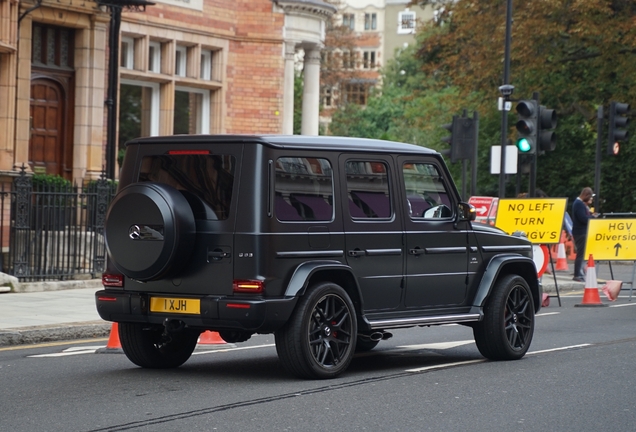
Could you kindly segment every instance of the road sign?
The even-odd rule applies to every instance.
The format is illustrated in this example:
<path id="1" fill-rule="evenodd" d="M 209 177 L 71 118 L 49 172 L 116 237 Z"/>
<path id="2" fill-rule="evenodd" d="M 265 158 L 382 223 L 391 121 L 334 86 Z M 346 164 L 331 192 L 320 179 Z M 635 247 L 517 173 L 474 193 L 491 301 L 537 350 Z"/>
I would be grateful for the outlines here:
<path id="1" fill-rule="evenodd" d="M 536 244 L 533 247 L 533 260 L 537 270 L 537 274 L 539 278 L 543 275 L 547 268 L 549 260 L 549 251 L 547 246 L 543 244 L 540 245 Z"/>
<path id="2" fill-rule="evenodd" d="M 476 214 L 478 218 L 485 218 L 489 216 L 490 212 L 493 202 L 496 198 L 492 197 L 478 196 L 473 196 L 469 198 L 468 203 L 474 206 L 476 210 Z"/>
<path id="3" fill-rule="evenodd" d="M 586 244 L 586 260 L 592 253 L 594 260 L 615 260 L 636 261 L 636 219 L 590 219 L 588 225 L 588 230 Z"/>
<path id="4" fill-rule="evenodd" d="M 519 231 L 525 232 L 531 242 L 537 244 L 555 244 L 559 243 L 567 201 L 567 198 L 526 198 L 522 199 L 500 199 L 495 225 L 509 234 Z"/>

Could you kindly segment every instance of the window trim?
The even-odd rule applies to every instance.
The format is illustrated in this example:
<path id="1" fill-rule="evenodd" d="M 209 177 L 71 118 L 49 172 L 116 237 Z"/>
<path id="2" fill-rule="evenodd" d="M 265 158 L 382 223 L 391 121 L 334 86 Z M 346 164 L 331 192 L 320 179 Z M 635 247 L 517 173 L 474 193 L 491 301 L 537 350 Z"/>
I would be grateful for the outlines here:
<path id="1" fill-rule="evenodd" d="M 408 8 L 398 13 L 398 17 L 397 34 L 415 34 L 416 21 L 417 17 L 415 11 L 411 11 Z M 403 15 L 413 15 L 412 22 L 412 27 L 403 27 Z"/>
<path id="2" fill-rule="evenodd" d="M 156 83 L 144 81 L 139 81 L 127 79 L 120 79 L 120 85 L 123 84 L 142 87 L 148 87 L 152 89 L 151 95 L 150 130 L 150 136 L 159 136 L 160 114 L 160 85 Z"/>
<path id="3" fill-rule="evenodd" d="M 149 58 L 148 65 L 148 71 L 155 73 L 161 73 L 161 43 L 157 41 L 149 41 L 148 48 L 148 54 Z M 154 55 L 150 56 L 151 52 L 154 52 Z"/>
<path id="4" fill-rule="evenodd" d="M 129 70 L 134 70 L 135 43 L 134 38 L 126 36 L 122 36 L 120 42 L 120 67 Z M 128 46 L 124 52 L 124 45 Z"/>
<path id="5" fill-rule="evenodd" d="M 175 52 L 175 66 L 174 75 L 180 77 L 187 77 L 187 47 L 182 45 L 176 45 Z"/>
<path id="6" fill-rule="evenodd" d="M 197 131 L 196 134 L 210 134 L 210 115 L 211 111 L 210 106 L 210 90 L 191 87 L 179 86 L 175 86 L 175 91 L 179 91 L 191 93 L 197 93 L 202 95 L 200 118 L 197 118 L 198 129 L 200 125 L 200 131 Z"/>

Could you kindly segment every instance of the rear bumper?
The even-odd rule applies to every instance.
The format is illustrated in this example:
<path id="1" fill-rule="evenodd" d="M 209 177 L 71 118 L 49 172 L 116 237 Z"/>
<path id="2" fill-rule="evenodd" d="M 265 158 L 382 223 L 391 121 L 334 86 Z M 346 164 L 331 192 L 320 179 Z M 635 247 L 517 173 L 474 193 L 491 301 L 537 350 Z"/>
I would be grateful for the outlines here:
<path id="1" fill-rule="evenodd" d="M 283 326 L 287 321 L 293 310 L 297 300 L 296 298 L 274 299 L 260 299 L 256 300 L 209 296 L 186 296 L 190 298 L 200 300 L 200 314 L 196 315 L 186 314 L 158 313 L 149 311 L 149 297 L 153 294 L 145 293 L 126 292 L 117 290 L 100 290 L 95 293 L 97 311 L 103 320 L 115 322 L 133 322 L 155 324 L 162 324 L 165 319 L 172 319 L 179 320 L 191 327 L 212 330 L 237 330 L 255 333 L 271 333 Z"/>

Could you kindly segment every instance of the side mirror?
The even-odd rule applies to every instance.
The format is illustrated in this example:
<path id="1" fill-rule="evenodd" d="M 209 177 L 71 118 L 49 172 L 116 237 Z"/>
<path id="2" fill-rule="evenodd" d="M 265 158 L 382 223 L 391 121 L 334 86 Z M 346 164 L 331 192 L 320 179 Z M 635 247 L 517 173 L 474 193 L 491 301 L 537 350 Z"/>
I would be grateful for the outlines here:
<path id="1" fill-rule="evenodd" d="M 458 206 L 458 221 L 476 221 L 476 210 L 474 206 L 470 204 L 464 202 L 460 202 Z"/>

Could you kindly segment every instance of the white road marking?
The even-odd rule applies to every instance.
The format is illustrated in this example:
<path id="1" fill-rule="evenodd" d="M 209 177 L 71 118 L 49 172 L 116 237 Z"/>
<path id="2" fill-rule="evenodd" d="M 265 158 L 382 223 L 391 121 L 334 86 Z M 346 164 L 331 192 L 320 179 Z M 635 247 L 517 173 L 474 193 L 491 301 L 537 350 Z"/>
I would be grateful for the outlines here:
<path id="1" fill-rule="evenodd" d="M 559 312 L 550 312 L 546 313 L 536 314 L 535 317 L 539 317 L 553 315 L 557 315 L 561 313 Z"/>
<path id="2" fill-rule="evenodd" d="M 578 344 L 580 345 L 575 345 L 544 350 L 534 351 L 526 353 L 526 355 L 530 355 L 541 354 L 551 352 L 561 351 L 566 350 L 580 348 L 591 346 L 593 344 Z"/>
<path id="3" fill-rule="evenodd" d="M 478 363 L 485 362 L 487 359 L 479 359 L 477 360 L 471 360 L 460 362 L 449 363 L 436 365 L 413 369 L 408 369 L 404 371 L 408 372 L 423 372 L 423 371 L 439 369 L 446 368 L 463 365 Z"/>
<path id="4" fill-rule="evenodd" d="M 629 303 L 627 304 L 623 304 L 611 305 L 608 306 L 612 307 L 617 307 L 632 306 L 636 305 L 636 303 Z"/>
<path id="5" fill-rule="evenodd" d="M 94 354 L 96 350 L 104 346 L 86 346 L 84 347 L 72 347 L 65 350 L 59 353 L 55 353 L 35 355 L 28 356 L 26 357 L 34 358 L 57 357 L 62 357 L 74 355 L 89 354 Z"/>
<path id="6" fill-rule="evenodd" d="M 436 343 L 432 343 L 416 345 L 397 346 L 396 348 L 407 350 L 434 349 L 438 349 L 438 350 L 454 348 L 455 347 L 464 345 L 474 343 L 474 340 L 466 340 L 462 341 L 444 342 Z"/>
<path id="7" fill-rule="evenodd" d="M 222 349 L 213 349 L 205 351 L 197 351 L 192 354 L 193 355 L 209 354 L 211 353 L 228 352 L 235 351 L 252 349 L 261 348 L 273 347 L 276 345 L 274 344 L 265 344 L 263 345 L 251 346 L 245 347 L 241 347 Z"/>

